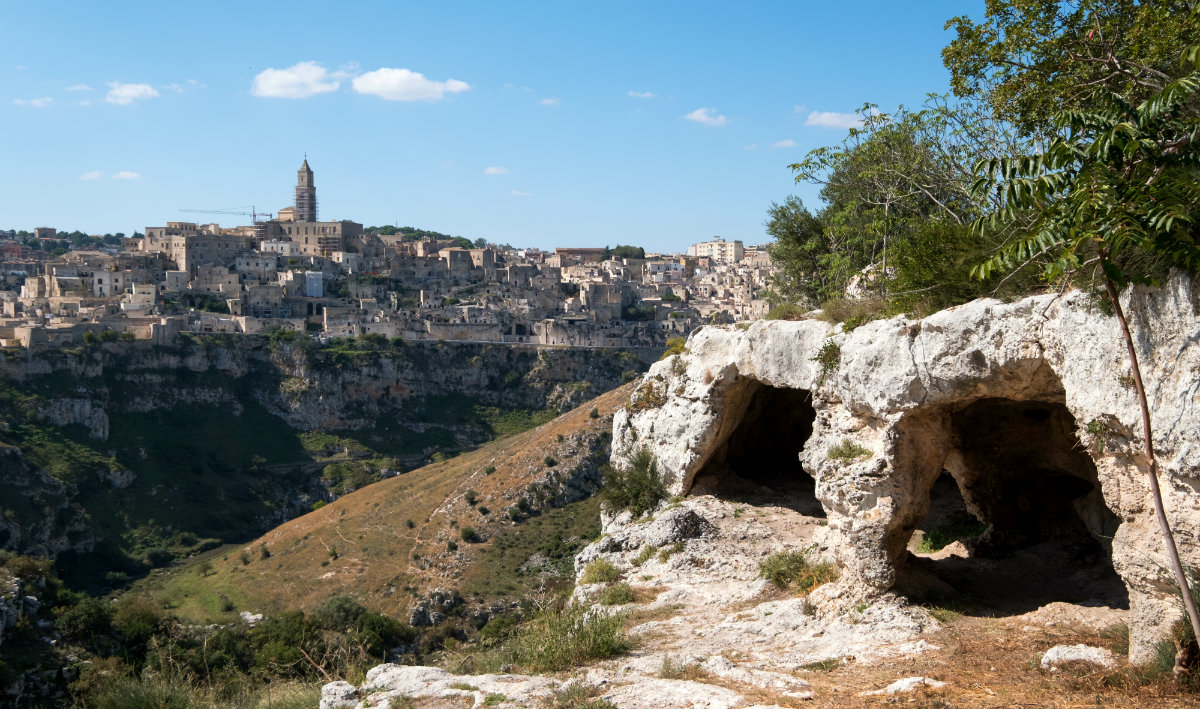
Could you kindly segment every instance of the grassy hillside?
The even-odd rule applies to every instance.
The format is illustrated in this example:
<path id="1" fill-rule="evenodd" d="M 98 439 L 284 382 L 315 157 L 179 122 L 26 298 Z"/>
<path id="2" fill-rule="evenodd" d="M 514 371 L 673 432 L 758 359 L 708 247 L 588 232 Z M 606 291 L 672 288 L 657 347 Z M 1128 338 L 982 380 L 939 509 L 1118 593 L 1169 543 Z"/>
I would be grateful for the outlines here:
<path id="1" fill-rule="evenodd" d="M 351 596 L 372 610 L 401 617 L 414 598 L 438 587 L 454 588 L 479 597 L 519 597 L 545 579 L 553 582 L 555 566 L 564 567 L 585 535 L 598 533 L 598 504 L 590 498 L 556 510 L 565 481 L 574 469 L 588 466 L 605 457 L 612 413 L 629 399 L 631 383 L 531 430 L 509 436 L 467 453 L 377 482 L 277 528 L 249 544 L 222 548 L 170 569 L 159 570 L 135 586 L 130 595 L 149 598 L 184 619 L 202 623 L 228 619 L 243 611 L 272 614 L 290 610 L 311 610 L 336 593 Z"/>

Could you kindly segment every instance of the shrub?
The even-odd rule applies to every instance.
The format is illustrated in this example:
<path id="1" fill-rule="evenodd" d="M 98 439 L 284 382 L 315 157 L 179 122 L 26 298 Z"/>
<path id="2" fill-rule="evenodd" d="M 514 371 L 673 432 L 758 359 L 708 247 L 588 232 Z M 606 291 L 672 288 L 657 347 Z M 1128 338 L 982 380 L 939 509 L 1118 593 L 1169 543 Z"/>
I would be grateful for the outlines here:
<path id="1" fill-rule="evenodd" d="M 558 461 L 553 457 L 548 455 L 544 457 L 543 462 L 547 467 L 553 467 L 557 465 Z"/>
<path id="2" fill-rule="evenodd" d="M 837 369 L 840 363 L 841 350 L 839 345 L 832 340 L 827 339 L 819 350 L 810 360 L 820 364 L 821 372 L 818 385 L 823 384 L 826 377 Z"/>
<path id="3" fill-rule="evenodd" d="M 593 407 L 589 412 L 588 416 L 592 419 L 599 419 L 599 412 L 597 407 Z"/>
<path id="4" fill-rule="evenodd" d="M 927 530 L 918 548 L 918 553 L 930 553 L 938 551 L 955 541 L 977 537 L 986 532 L 987 526 L 972 517 L 964 515 L 950 520 L 941 525 L 934 526 Z"/>
<path id="5" fill-rule="evenodd" d="M 411 529 L 415 527 L 415 522 L 411 519 L 406 519 L 405 524 L 406 528 Z"/>
<path id="6" fill-rule="evenodd" d="M 468 660 L 474 672 L 499 672 L 550 673 L 563 671 L 624 653 L 630 647 L 622 632 L 624 617 L 620 614 L 588 613 L 586 608 L 578 604 L 547 608 L 521 625 L 498 645 Z"/>
<path id="7" fill-rule="evenodd" d="M 488 466 L 484 471 L 485 476 L 486 475 L 491 475 L 496 472 L 496 467 L 494 466 Z"/>
<path id="8" fill-rule="evenodd" d="M 602 473 L 603 483 L 600 493 L 603 504 L 610 510 L 629 510 L 636 519 L 654 508 L 669 496 L 659 473 L 654 455 L 644 447 L 635 453 L 631 466 L 624 468 L 605 467 Z"/>
<path id="9" fill-rule="evenodd" d="M 634 594 L 632 588 L 626 583 L 620 582 L 606 588 L 598 597 L 598 602 L 602 605 L 622 605 L 633 602 L 634 598 Z"/>
<path id="10" fill-rule="evenodd" d="M 686 340 L 681 337 L 672 337 L 667 340 L 666 345 L 666 349 L 660 360 L 677 355 L 683 355 L 686 351 Z"/>
<path id="11" fill-rule="evenodd" d="M 795 304 L 789 303 L 784 303 L 772 308 L 765 316 L 765 320 L 800 320 L 804 314 L 804 310 Z"/>
<path id="12" fill-rule="evenodd" d="M 620 574 L 618 570 L 610 561 L 604 559 L 598 559 L 589 563 L 585 568 L 582 576 L 580 582 L 584 584 L 609 583 L 619 580 Z"/>
<path id="13" fill-rule="evenodd" d="M 824 583 L 835 580 L 837 576 L 836 569 L 832 564 L 826 562 L 810 563 L 805 552 L 785 551 L 770 555 L 760 565 L 760 575 L 781 589 L 790 587 L 801 593 L 806 593 Z"/>
<path id="14" fill-rule="evenodd" d="M 473 506 L 477 503 L 478 499 L 478 495 L 476 491 L 472 489 L 467 489 L 463 496 L 464 500 L 470 505 Z"/>
<path id="15" fill-rule="evenodd" d="M 446 547 L 448 552 L 457 552 L 458 546 L 456 542 L 452 540 L 447 540 Z"/>
<path id="16" fill-rule="evenodd" d="M 830 448 L 828 455 L 828 459 L 839 461 L 844 464 L 853 462 L 861 458 L 868 457 L 872 454 L 871 450 L 848 438 L 844 438 L 841 442 Z"/>
<path id="17" fill-rule="evenodd" d="M 461 528 L 460 533 L 461 538 L 464 542 L 471 543 L 476 543 L 482 540 L 476 531 L 472 526 L 465 526 Z"/>

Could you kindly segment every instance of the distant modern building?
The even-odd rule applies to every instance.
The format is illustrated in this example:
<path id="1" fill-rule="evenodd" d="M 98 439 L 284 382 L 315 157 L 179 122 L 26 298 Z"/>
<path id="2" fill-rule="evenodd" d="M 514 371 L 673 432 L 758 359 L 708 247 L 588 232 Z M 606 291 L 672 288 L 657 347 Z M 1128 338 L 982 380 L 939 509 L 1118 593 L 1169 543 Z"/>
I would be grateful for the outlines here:
<path id="1" fill-rule="evenodd" d="M 44 227 L 39 227 L 34 229 L 34 237 L 41 239 L 52 239 L 56 237 L 57 232 L 56 228 Z"/>
<path id="2" fill-rule="evenodd" d="M 689 250 L 690 254 L 697 257 L 709 257 L 718 263 L 733 264 L 740 262 L 744 256 L 744 249 L 743 242 L 739 240 L 727 241 L 719 237 L 715 237 L 710 241 L 697 243 L 692 245 Z"/>

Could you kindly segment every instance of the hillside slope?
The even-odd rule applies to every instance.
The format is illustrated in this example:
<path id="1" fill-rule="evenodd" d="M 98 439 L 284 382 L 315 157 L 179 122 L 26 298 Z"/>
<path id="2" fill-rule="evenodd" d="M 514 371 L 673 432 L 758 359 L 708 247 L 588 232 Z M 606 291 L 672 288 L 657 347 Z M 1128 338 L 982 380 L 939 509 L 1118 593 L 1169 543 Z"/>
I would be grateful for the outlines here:
<path id="1" fill-rule="evenodd" d="M 598 532 L 598 505 L 588 497 L 599 485 L 599 467 L 607 461 L 612 414 L 630 398 L 632 383 L 603 395 L 532 430 L 504 438 L 467 453 L 368 486 L 280 526 L 247 545 L 210 554 L 186 566 L 160 571 L 132 592 L 150 597 L 183 618 L 202 623 L 228 619 L 242 611 L 272 614 L 290 610 L 311 610 L 334 594 L 350 595 L 371 609 L 405 619 L 416 599 L 437 588 L 459 589 L 482 597 L 516 598 L 551 574 L 532 572 L 523 578 L 516 570 L 544 545 L 552 549 L 566 577 L 574 576 L 570 561 L 588 526 Z"/>

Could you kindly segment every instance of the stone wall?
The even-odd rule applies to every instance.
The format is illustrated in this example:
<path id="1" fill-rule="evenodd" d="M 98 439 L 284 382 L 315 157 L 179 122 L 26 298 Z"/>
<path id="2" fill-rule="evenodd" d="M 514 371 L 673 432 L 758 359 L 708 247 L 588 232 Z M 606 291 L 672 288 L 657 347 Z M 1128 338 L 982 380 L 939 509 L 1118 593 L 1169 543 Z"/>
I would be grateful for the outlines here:
<path id="1" fill-rule="evenodd" d="M 652 366 L 627 408 L 614 418 L 614 463 L 625 463 L 639 447 L 655 453 L 674 494 L 719 491 L 722 478 L 763 475 L 748 468 L 780 464 L 760 455 L 729 458 L 732 450 L 774 445 L 795 456 L 815 482 L 815 496 L 828 518 L 820 550 L 841 565 L 848 599 L 877 596 L 893 589 L 910 557 L 905 546 L 929 508 L 931 488 L 944 472 L 955 480 L 969 511 L 988 527 L 977 547 L 1014 545 L 1071 528 L 1101 544 L 1128 590 L 1131 610 L 1131 660 L 1145 662 L 1182 610 L 1171 589 L 1170 575 L 1146 482 L 1139 409 L 1117 320 L 1102 313 L 1087 294 L 1035 296 L 1012 304 L 983 299 L 915 321 L 901 317 L 869 323 L 848 333 L 821 321 L 757 322 L 747 329 L 708 327 L 691 336 L 685 353 Z M 1177 276 L 1161 289 L 1138 288 L 1123 295 L 1147 386 L 1167 510 L 1185 560 L 1200 567 L 1200 282 Z M 782 422 L 779 410 L 755 409 L 751 400 L 765 388 L 811 398 L 813 412 Z M 766 425 L 771 435 L 745 439 Z"/>

